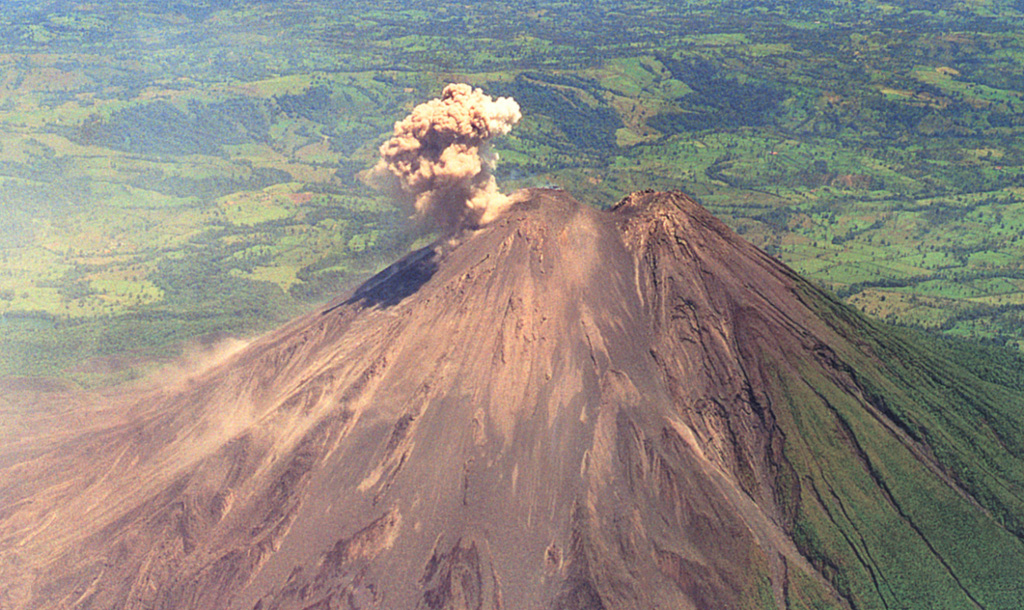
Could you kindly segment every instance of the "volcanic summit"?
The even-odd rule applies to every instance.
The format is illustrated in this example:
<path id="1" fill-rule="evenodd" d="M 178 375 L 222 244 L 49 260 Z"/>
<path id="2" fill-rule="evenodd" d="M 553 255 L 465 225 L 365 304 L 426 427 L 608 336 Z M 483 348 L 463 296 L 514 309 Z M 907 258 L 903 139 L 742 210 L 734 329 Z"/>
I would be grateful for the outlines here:
<path id="1" fill-rule="evenodd" d="M 683 193 L 635 193 L 607 212 L 584 206 L 562 191 L 532 190 L 513 194 L 508 209 L 488 224 L 415 251 L 345 297 L 256 341 L 224 362 L 182 383 L 144 396 L 129 410 L 72 438 L 32 451 L 0 470 L 0 609 L 405 609 L 1016 608 L 1024 599 L 1022 391 L 1018 386 L 931 349 L 933 343 L 862 318 L 742 239 Z"/>

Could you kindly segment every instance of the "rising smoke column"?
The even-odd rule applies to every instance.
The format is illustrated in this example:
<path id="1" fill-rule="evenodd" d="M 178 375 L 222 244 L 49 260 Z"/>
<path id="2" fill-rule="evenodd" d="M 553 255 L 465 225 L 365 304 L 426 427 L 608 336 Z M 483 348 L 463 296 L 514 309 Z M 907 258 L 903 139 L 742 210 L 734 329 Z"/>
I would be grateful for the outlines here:
<path id="1" fill-rule="evenodd" d="M 499 192 L 492 172 L 498 156 L 489 148 L 492 139 L 508 133 L 521 117 L 520 108 L 513 98 L 505 97 L 493 98 L 467 84 L 449 84 L 444 89 L 441 97 L 416 106 L 408 117 L 395 123 L 393 134 L 380 148 L 380 160 L 371 172 L 371 182 L 392 189 L 415 210 L 414 215 L 446 231 L 486 224 L 509 205 L 508 197 Z"/>

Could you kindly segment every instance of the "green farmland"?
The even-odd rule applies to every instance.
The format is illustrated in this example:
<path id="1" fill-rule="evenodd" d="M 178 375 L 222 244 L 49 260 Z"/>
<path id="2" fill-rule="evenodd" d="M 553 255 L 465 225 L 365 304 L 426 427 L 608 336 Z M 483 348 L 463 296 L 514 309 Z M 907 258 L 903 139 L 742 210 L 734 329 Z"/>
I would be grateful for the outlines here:
<path id="1" fill-rule="evenodd" d="M 525 118 L 499 145 L 501 187 L 561 186 L 592 205 L 609 206 L 632 190 L 679 188 L 693 194 L 744 236 L 874 317 L 1001 346 L 1024 348 L 1024 76 L 1024 15 L 1014 2 L 720 2 L 533 3 L 514 10 L 506 4 L 210 1 L 85 3 L 38 0 L 5 5 L 0 28 L 0 375 L 58 375 L 90 386 L 137 375 L 134 365 L 110 375 L 93 364 L 126 352 L 137 365 L 174 355 L 182 342 L 213 333 L 249 334 L 265 330 L 336 295 L 406 252 L 420 237 L 404 226 L 403 213 L 360 180 L 395 120 L 454 80 L 517 99 Z"/>

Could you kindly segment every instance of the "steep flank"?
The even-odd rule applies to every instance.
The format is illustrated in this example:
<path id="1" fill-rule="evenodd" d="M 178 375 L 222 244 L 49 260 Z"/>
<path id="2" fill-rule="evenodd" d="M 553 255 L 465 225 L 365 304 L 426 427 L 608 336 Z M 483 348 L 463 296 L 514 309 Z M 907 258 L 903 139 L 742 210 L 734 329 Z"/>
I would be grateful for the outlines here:
<path id="1" fill-rule="evenodd" d="M 1013 608 L 1024 601 L 1021 533 L 1024 493 L 1024 387 L 1020 384 L 1021 359 L 1001 352 L 964 346 L 954 357 L 947 342 L 869 321 L 747 244 L 683 194 L 642 193 L 626 198 L 615 211 L 628 216 L 628 242 L 650 272 L 652 318 L 659 329 L 656 348 L 677 408 L 706 448 L 762 508 L 770 507 L 807 557 L 856 608 Z"/>
<path id="2" fill-rule="evenodd" d="M 1018 359 L 909 334 L 863 318 L 747 243 L 682 193 L 636 193 L 606 213 L 583 206 L 561 191 L 532 190 L 515 194 L 509 211 L 486 226 L 412 253 L 344 298 L 257 341 L 231 359 L 181 384 L 134 400 L 130 411 L 58 445 L 19 451 L 30 458 L 0 471 L 0 608 L 462 609 L 549 608 L 560 610 L 679 608 L 1016 608 L 1024 605 L 1024 432 L 1024 391 Z"/>

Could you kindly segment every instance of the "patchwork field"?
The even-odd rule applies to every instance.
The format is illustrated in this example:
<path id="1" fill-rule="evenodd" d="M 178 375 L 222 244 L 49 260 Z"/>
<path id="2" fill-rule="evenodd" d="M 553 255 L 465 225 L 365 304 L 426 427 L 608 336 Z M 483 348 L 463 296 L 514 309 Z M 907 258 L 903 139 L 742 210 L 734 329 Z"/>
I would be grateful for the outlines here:
<path id="1" fill-rule="evenodd" d="M 894 4 L 830 2 L 734 5 L 711 0 L 680 3 L 638 0 L 606 7 L 544 4 L 516 10 L 498 2 L 452 3 L 203 3 L 186 0 L 167 7 L 132 1 L 109 4 L 37 1 L 4 7 L 0 29 L 0 375 L 63 375 L 89 386 L 136 375 L 131 366 L 107 378 L 80 364 L 127 350 L 138 363 L 174 354 L 180 342 L 211 333 L 257 333 L 323 301 L 398 257 L 422 237 L 405 228 L 401 212 L 360 180 L 395 120 L 454 80 L 517 99 L 525 114 L 520 126 L 498 144 L 501 187 L 560 186 L 593 205 L 608 206 L 632 190 L 679 188 L 692 193 L 743 235 L 856 306 L 885 320 L 1024 349 L 1024 76 L 1023 15 L 1013 2 L 981 1 L 948 8 L 922 0 Z"/>

